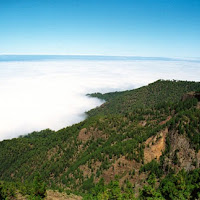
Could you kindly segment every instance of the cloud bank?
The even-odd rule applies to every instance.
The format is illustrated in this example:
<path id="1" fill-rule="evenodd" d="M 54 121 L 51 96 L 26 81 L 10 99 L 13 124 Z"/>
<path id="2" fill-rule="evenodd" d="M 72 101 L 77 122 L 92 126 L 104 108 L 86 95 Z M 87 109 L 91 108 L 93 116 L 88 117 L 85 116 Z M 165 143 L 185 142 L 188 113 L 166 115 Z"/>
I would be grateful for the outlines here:
<path id="1" fill-rule="evenodd" d="M 200 67 L 200 62 L 178 61 L 144 60 L 65 60 L 49 61 L 28 61 L 0 62 L 0 140 L 8 139 L 32 132 L 48 128 L 57 130 L 81 121 L 85 118 L 84 112 L 102 104 L 102 101 L 84 96 L 88 93 L 97 92 L 106 92 L 136 88 L 159 79 L 173 79 L 182 80 L 199 81 Z"/>

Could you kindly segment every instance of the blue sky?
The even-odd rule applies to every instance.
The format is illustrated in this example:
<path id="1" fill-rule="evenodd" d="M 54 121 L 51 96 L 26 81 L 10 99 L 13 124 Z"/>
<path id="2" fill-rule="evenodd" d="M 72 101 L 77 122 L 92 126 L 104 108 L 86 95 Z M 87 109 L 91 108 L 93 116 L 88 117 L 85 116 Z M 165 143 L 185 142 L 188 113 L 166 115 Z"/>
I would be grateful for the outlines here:
<path id="1" fill-rule="evenodd" d="M 0 54 L 63 54 L 116 55 L 180 57 L 199 57 L 200 53 L 200 0 L 0 0 Z"/>

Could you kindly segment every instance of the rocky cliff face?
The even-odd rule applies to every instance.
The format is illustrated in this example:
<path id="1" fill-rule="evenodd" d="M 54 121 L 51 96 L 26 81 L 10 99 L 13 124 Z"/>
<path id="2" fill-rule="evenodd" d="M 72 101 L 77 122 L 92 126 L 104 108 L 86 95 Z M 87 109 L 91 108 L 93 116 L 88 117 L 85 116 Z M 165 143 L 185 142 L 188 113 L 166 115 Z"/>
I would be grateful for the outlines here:
<path id="1" fill-rule="evenodd" d="M 195 98 L 198 99 L 199 102 L 200 100 L 200 92 L 190 92 L 188 93 L 184 95 L 183 94 L 182 101 L 186 101 L 184 100 L 189 99 Z"/>

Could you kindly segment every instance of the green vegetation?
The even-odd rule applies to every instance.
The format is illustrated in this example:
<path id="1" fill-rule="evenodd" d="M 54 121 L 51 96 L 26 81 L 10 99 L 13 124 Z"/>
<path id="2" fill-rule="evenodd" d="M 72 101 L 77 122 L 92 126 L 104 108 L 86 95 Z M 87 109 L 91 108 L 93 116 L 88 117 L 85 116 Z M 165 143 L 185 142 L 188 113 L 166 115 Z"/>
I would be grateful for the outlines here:
<path id="1" fill-rule="evenodd" d="M 160 80 L 147 86 L 137 89 L 128 91 L 103 94 L 97 93 L 89 95 L 106 100 L 106 103 L 99 107 L 88 112 L 88 118 L 82 122 L 55 132 L 48 129 L 38 132 L 34 132 L 27 135 L 14 139 L 0 142 L 0 180 L 2 180 L 0 187 L 0 194 L 2 199 L 20 193 L 33 199 L 38 199 L 43 198 L 46 194 L 46 189 L 49 188 L 69 193 L 78 191 L 86 199 L 135 199 L 136 197 L 142 199 L 191 199 L 198 198 L 199 174 L 199 162 L 197 154 L 200 149 L 200 112 L 198 94 L 183 97 L 186 93 L 200 91 L 200 83 L 183 81 L 164 81 Z M 159 159 L 153 158 L 150 162 L 146 162 L 145 151 L 161 141 L 163 132 L 166 132 L 165 144 Z M 149 144 L 144 143 L 150 138 L 156 138 Z M 181 155 L 187 160 L 187 166 L 182 162 Z M 183 142 L 179 144 L 176 138 L 180 138 Z M 180 169 L 186 168 L 186 172 Z"/>
<path id="2" fill-rule="evenodd" d="M 136 108 L 142 108 L 140 109 L 151 108 L 156 107 L 156 108 L 164 106 L 164 102 L 168 104 L 173 103 L 180 101 L 184 94 L 193 91 L 199 91 L 199 83 L 194 82 L 180 81 L 165 81 L 159 80 L 155 82 L 143 87 L 133 90 L 122 92 L 107 93 L 105 94 L 96 93 L 91 95 L 92 97 L 96 97 L 107 100 L 104 106 L 98 107 L 100 108 L 90 110 L 88 113 L 89 116 L 92 116 L 102 114 L 112 114 L 110 113 L 118 114 L 135 111 Z"/>
<path id="3" fill-rule="evenodd" d="M 182 170 L 176 174 L 172 173 L 162 179 L 160 185 L 156 187 L 156 177 L 153 173 L 148 176 L 147 182 L 140 191 L 140 196 L 136 199 L 142 200 L 165 199 L 169 200 L 180 199 L 200 199 L 200 192 L 199 188 L 200 184 L 200 169 L 197 169 L 190 172 L 185 172 L 187 171 Z M 85 199 L 103 200 L 107 200 L 111 199 L 120 200 L 124 199 L 131 200 L 136 198 L 133 192 L 133 185 L 129 182 L 127 182 L 125 188 L 120 188 L 119 181 L 115 180 L 106 185 L 102 184 L 102 181 L 96 185 L 92 193 L 92 194 L 85 196 Z"/>
<path id="4" fill-rule="evenodd" d="M 151 176 L 153 173 L 153 175 L 157 175 L 155 176 L 159 178 L 163 175 L 163 171 L 161 167 L 161 164 L 157 162 L 154 160 L 152 160 L 152 161 L 144 165 L 140 168 L 140 173 L 143 172 L 149 172 Z"/>
<path id="5" fill-rule="evenodd" d="M 0 200 L 6 200 L 17 199 L 19 195 L 19 194 L 27 199 L 34 200 L 40 200 L 45 198 L 46 196 L 46 185 L 42 180 L 38 172 L 34 178 L 33 183 L 29 183 L 13 182 L 6 182 L 4 181 L 0 182 Z"/>
<path id="6" fill-rule="evenodd" d="M 14 198 L 16 195 L 15 193 L 16 189 L 15 185 L 14 183 L 10 183 L 0 182 L 0 198 L 1 200 Z"/>

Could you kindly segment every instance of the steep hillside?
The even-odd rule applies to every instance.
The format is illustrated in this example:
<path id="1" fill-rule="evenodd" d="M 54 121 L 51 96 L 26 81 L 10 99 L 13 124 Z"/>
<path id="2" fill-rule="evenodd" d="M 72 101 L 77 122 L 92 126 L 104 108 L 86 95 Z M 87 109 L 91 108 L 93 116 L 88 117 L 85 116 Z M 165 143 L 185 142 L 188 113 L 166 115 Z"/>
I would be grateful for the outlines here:
<path id="1" fill-rule="evenodd" d="M 168 199 L 176 199 L 183 195 L 183 198 L 191 199 L 198 196 L 198 186 L 200 178 L 199 166 L 200 162 L 200 104 L 199 99 L 200 83 L 183 81 L 164 81 L 160 80 L 147 86 L 134 90 L 104 94 L 97 93 L 89 95 L 107 100 L 106 103 L 99 107 L 88 112 L 88 118 L 80 123 L 63 129 L 56 132 L 49 130 L 44 130 L 40 132 L 35 132 L 20 138 L 0 142 L 0 180 L 12 182 L 18 184 L 30 185 L 38 172 L 43 180 L 50 189 L 58 189 L 61 191 L 77 191 L 84 196 L 85 199 L 112 199 L 111 196 L 114 195 L 113 199 L 133 199 L 136 197 L 143 199 L 153 198 Z M 179 179 L 183 181 L 179 185 L 174 182 L 180 182 Z M 187 194 L 181 192 L 187 188 Z M 194 187 L 190 187 L 193 183 Z"/>

